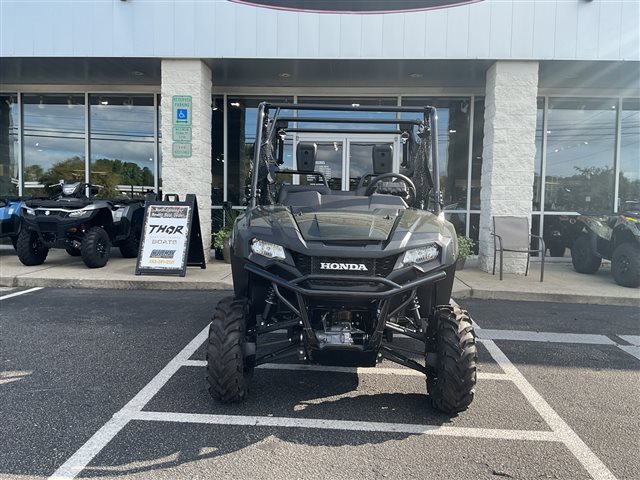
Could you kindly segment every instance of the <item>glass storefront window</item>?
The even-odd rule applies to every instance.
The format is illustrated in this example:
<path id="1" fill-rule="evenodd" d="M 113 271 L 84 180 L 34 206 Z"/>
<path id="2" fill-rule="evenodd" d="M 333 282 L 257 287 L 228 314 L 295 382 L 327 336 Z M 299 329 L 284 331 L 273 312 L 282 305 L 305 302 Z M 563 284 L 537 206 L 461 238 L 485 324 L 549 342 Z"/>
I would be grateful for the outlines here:
<path id="1" fill-rule="evenodd" d="M 23 168 L 24 194 L 29 195 L 47 195 L 51 193 L 46 187 L 61 180 L 74 181 L 85 181 L 85 110 L 83 95 L 23 95 L 23 143 L 24 147 Z"/>
<path id="2" fill-rule="evenodd" d="M 548 112 L 545 191 L 545 211 L 551 211 L 588 213 L 610 211 L 613 207 L 614 175 L 614 156 L 615 148 L 617 99 L 550 98 Z"/>
<path id="3" fill-rule="evenodd" d="M 544 109 L 544 98 L 537 98 L 537 106 L 536 127 L 535 138 L 536 152 L 534 164 L 534 174 L 533 197 L 533 211 L 540 211 L 541 201 L 541 181 L 540 183 L 542 164 L 542 147 L 543 131 Z"/>
<path id="4" fill-rule="evenodd" d="M 90 95 L 90 121 L 91 183 L 102 186 L 98 195 L 104 198 L 125 195 L 132 197 L 141 195 L 154 189 L 155 168 L 154 163 L 154 102 L 153 95 Z"/>
<path id="5" fill-rule="evenodd" d="M 211 200 L 213 206 L 222 206 L 224 199 L 224 112 L 224 100 L 222 96 L 217 96 L 212 99 L 212 122 L 211 165 L 212 181 L 211 190 Z"/>
<path id="6" fill-rule="evenodd" d="M 469 142 L 470 114 L 470 98 L 441 98 L 403 97 L 402 106 L 421 106 L 430 105 L 438 108 L 438 158 L 440 170 L 440 185 L 446 210 L 467 210 L 467 189 Z M 403 114 L 403 118 L 415 118 L 416 114 Z"/>
<path id="7" fill-rule="evenodd" d="M 620 145 L 619 201 L 618 207 L 619 211 L 624 211 L 626 202 L 635 201 L 640 201 L 640 99 L 624 99 L 622 107 L 621 118 Z"/>
<path id="8" fill-rule="evenodd" d="M 252 154 L 256 134 L 257 106 L 264 101 L 275 103 L 292 103 L 293 97 L 228 97 L 226 108 L 227 112 L 227 152 L 228 158 L 223 160 L 227 162 L 227 200 L 234 205 L 241 206 L 247 204 L 247 188 L 250 184 Z M 285 149 L 284 157 L 285 163 L 284 167 L 291 167 L 293 158 L 290 142 Z M 291 116 L 294 112 L 281 110 L 282 115 Z"/>
<path id="9" fill-rule="evenodd" d="M 470 206 L 471 210 L 480 210 L 481 204 L 481 198 L 480 194 L 481 188 L 481 177 L 483 158 L 484 121 L 484 114 L 485 106 L 484 97 L 476 97 L 474 103 L 474 124 L 472 144 L 472 150 Z"/>
<path id="10" fill-rule="evenodd" d="M 18 145 L 19 110 L 17 103 L 17 94 L 8 95 L 3 93 L 0 97 L 0 195 L 17 195 L 19 192 L 18 182 L 19 184 Z"/>
<path id="11" fill-rule="evenodd" d="M 397 98 L 361 97 L 299 97 L 298 103 L 330 105 L 375 106 L 393 106 L 397 105 Z M 315 110 L 311 111 L 300 110 L 298 113 L 299 118 L 303 119 L 307 117 L 332 118 L 361 118 L 394 119 L 396 115 L 394 112 L 368 112 L 364 113 L 356 111 L 319 111 Z M 379 124 L 323 123 L 314 123 L 299 121 L 299 127 L 314 127 L 326 129 L 336 128 L 343 129 L 355 128 L 365 130 L 387 130 L 391 131 L 397 128 L 393 125 L 387 124 Z"/>

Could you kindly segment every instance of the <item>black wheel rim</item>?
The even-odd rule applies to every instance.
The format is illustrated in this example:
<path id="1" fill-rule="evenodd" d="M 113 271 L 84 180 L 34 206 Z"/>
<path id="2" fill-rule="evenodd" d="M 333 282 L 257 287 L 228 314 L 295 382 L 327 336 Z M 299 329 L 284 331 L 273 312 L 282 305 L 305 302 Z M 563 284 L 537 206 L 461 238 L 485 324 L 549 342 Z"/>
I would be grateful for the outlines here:
<path id="1" fill-rule="evenodd" d="M 621 255 L 618 260 L 618 269 L 620 273 L 624 274 L 628 272 L 629 271 L 630 263 L 629 258 L 625 255 Z"/>
<path id="2" fill-rule="evenodd" d="M 101 241 L 97 241 L 96 244 L 96 251 L 99 256 L 103 258 L 106 254 L 106 247 L 105 242 Z"/>

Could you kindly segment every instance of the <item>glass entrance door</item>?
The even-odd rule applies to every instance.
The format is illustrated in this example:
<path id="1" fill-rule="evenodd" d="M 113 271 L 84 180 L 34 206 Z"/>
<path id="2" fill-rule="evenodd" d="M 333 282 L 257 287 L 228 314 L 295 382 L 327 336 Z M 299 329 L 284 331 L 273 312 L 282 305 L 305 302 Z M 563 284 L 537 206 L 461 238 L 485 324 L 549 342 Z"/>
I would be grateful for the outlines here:
<path id="1" fill-rule="evenodd" d="M 344 191 L 355 190 L 363 175 L 373 173 L 373 148 L 378 145 L 392 145 L 394 171 L 398 172 L 399 164 L 398 146 L 399 140 L 397 135 L 384 135 L 341 137 L 317 135 L 298 135 L 297 142 L 316 143 L 317 147 L 317 153 L 315 170 L 324 174 L 331 189 Z"/>

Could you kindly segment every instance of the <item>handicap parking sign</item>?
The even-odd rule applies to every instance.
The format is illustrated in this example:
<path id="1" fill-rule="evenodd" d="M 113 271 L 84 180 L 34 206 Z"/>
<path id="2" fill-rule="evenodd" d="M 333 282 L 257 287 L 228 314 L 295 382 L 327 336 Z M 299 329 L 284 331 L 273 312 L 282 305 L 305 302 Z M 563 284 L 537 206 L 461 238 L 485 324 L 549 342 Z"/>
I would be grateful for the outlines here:
<path id="1" fill-rule="evenodd" d="M 192 96 L 177 95 L 172 97 L 173 121 L 173 125 L 191 125 Z"/>
<path id="2" fill-rule="evenodd" d="M 188 110 L 186 109 L 177 109 L 176 112 L 176 120 L 179 122 L 185 122 L 185 124 L 188 120 Z"/>

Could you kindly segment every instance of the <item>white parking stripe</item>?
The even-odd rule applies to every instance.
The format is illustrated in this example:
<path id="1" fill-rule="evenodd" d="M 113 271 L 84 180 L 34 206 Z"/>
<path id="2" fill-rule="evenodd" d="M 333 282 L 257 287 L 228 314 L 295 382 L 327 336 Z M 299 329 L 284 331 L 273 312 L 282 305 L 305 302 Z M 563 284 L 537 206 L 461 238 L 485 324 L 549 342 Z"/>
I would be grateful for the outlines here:
<path id="1" fill-rule="evenodd" d="M 640 360 L 640 346 L 630 345 L 632 346 L 622 345 L 618 345 L 618 348 L 635 357 Z"/>
<path id="2" fill-rule="evenodd" d="M 619 337 L 635 346 L 640 346 L 640 335 L 618 335 Z"/>
<path id="3" fill-rule="evenodd" d="M 282 364 L 269 363 L 257 366 L 256 369 L 273 370 L 286 370 L 305 371 L 322 372 L 345 373 L 383 375 L 424 377 L 423 373 L 407 368 L 366 367 L 349 367 L 331 366 L 311 364 Z M 492 373 L 478 372 L 478 379 L 495 380 L 505 380 L 510 381 L 510 379 L 505 373 Z M 207 367 L 207 362 L 203 360 L 188 360 L 183 363 L 183 366 L 200 367 Z"/>
<path id="4" fill-rule="evenodd" d="M 540 441 L 547 441 L 556 442 L 560 441 L 556 434 L 548 431 L 512 430 L 456 427 L 431 425 L 355 421 L 282 417 L 223 415 L 140 411 L 133 416 L 133 420 L 188 423 L 199 423 L 217 425 L 253 426 L 264 427 L 301 428 L 317 429 L 411 434 L 493 439 Z"/>
<path id="5" fill-rule="evenodd" d="M 45 287 L 35 287 L 30 289 L 17 292 L 2 296 L 0 296 L 0 301 L 3 300 L 22 295 L 34 292 L 42 289 Z"/>
<path id="6" fill-rule="evenodd" d="M 141 410 L 156 393 L 164 386 L 183 364 L 185 360 L 189 359 L 205 340 L 208 332 L 208 325 L 177 355 L 132 399 L 100 429 L 51 476 L 50 480 L 74 479 L 88 464 L 120 431 L 132 419 L 134 414 Z"/>
<path id="7" fill-rule="evenodd" d="M 608 337 L 604 335 L 594 334 L 583 334 L 565 333 L 510 330 L 481 329 L 481 334 L 478 334 L 479 337 L 494 340 L 504 340 L 525 341 L 542 342 L 561 343 L 584 344 L 607 345 L 615 345 L 616 343 Z"/>
<path id="8" fill-rule="evenodd" d="M 493 340 L 485 339 L 482 342 L 492 356 L 542 418 L 543 418 L 553 432 L 557 433 L 560 439 L 594 479 L 605 480 L 616 478 L 604 464 L 584 442 L 555 411 L 534 388 L 498 347 Z M 478 336 L 482 337 L 482 329 L 478 327 Z"/>

